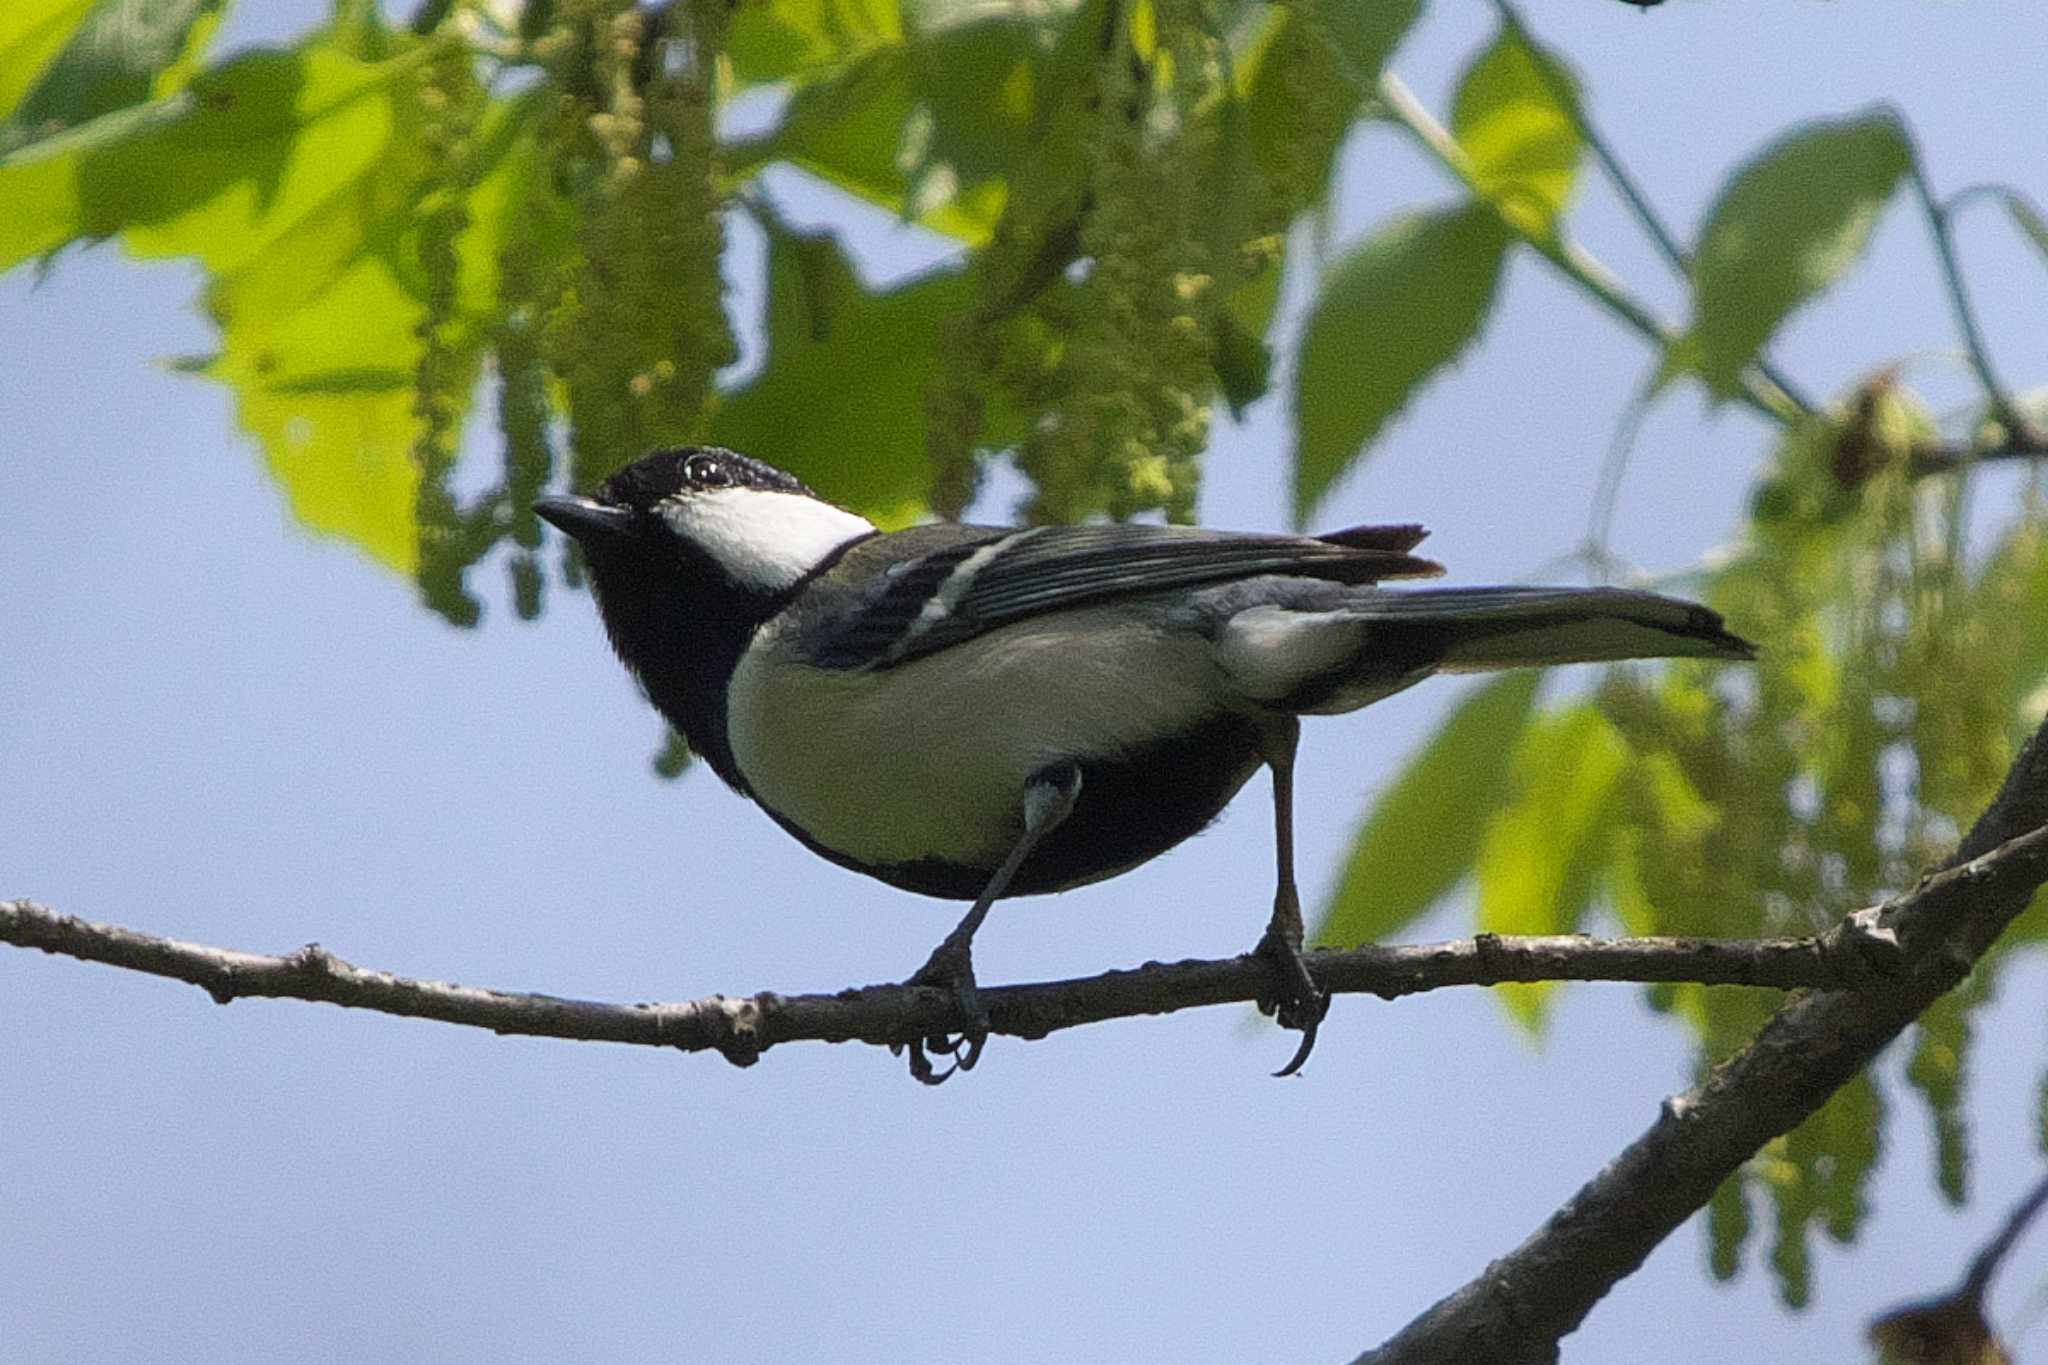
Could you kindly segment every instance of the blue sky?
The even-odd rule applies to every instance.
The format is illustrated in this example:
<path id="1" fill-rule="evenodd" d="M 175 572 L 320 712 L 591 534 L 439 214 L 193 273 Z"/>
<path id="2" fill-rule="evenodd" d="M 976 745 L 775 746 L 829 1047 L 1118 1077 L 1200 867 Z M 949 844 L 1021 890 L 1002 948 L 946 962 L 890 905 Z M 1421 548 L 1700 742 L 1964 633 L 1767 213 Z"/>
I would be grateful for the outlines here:
<path id="1" fill-rule="evenodd" d="M 885 1359 L 1338 1359 L 1376 1342 L 1513 1244 L 1644 1125 L 1690 1069 L 1688 1042 L 1623 986 L 1569 990 L 1542 1045 L 1526 1043 L 1485 991 L 1337 1004 L 1306 1077 L 1268 1080 L 1292 1042 L 1228 1009 L 1076 1030 L 1035 1045 L 997 1039 L 973 1077 L 928 1092 L 880 1051 L 793 1045 L 740 1072 L 713 1058 L 521 1039 L 279 1001 L 215 1007 L 192 988 L 12 950 L 0 954 L 0 1265 L 0 1353 L 20 1360 L 481 1360 L 730 1354 Z M 97 251 L 1 279 L 0 771 L 8 775 L 0 894 L 182 937 L 279 952 L 315 939 L 361 965 L 477 984 L 624 1000 L 838 987 L 899 977 L 919 963 L 956 913 L 817 861 L 703 773 L 663 784 L 647 771 L 659 728 L 608 654 L 588 599 L 556 593 L 538 625 L 518 624 L 496 578 L 482 629 L 452 631 L 358 553 L 296 527 L 218 389 L 155 363 L 211 344 L 189 269 Z M 1920 137 L 1939 188 L 2009 179 L 2048 199 L 2036 64 L 2048 30 L 2026 4 L 1671 3 L 1647 14 L 1613 3 L 1532 9 L 1531 21 L 1586 74 L 1594 115 L 1686 236 L 1726 170 L 1791 121 L 1895 99 Z M 1421 519 L 1457 582 L 1524 578 L 1576 542 L 1611 428 L 1647 361 L 1642 348 L 1530 260 L 1517 260 L 1481 345 L 1421 400 L 1322 510 L 1327 523 Z M 1819 1253 L 1817 1308 L 1786 1318 L 1754 1260 L 1732 1288 L 1707 1283 L 1697 1228 L 1678 1233 L 1566 1343 L 1570 1362 L 1851 1357 L 1870 1313 L 1945 1286 L 2036 1172 L 2032 1117 L 2048 972 L 2023 962 L 1981 1023 L 1973 1102 L 1976 1200 L 1955 1214 L 1932 1194 L 1925 1114 L 1899 1104 L 1861 1245 Z M 1000 907 L 976 947 L 984 982 L 1038 979 L 1249 946 L 1271 890 L 1264 779 L 1213 832 L 1133 875 L 1061 897 Z M 1793 325 L 1774 354 L 1812 392 L 1831 393 L 1902 353 L 1938 408 L 1969 396 L 1924 230 L 1895 208 L 1858 275 Z M 1619 514 L 1617 548 L 1649 567 L 1682 565 L 1727 536 L 1768 439 L 1754 419 L 1679 394 L 1649 418 Z M 1301 767 L 1301 868 L 1312 902 L 1327 886 L 1357 818 L 1459 688 L 1447 681 L 1308 730 Z M 1961 243 L 2003 371 L 2021 384 L 2048 376 L 2047 272 L 1989 211 L 1965 221 Z M 1217 433 L 1201 510 L 1210 525 L 1285 525 L 1287 415 L 1279 397 Z M 1340 248 L 1388 211 L 1450 192 L 1393 134 L 1365 131 L 1348 147 L 1326 238 Z M 1486 5 L 1441 0 L 1395 63 L 1434 108 L 1488 24 Z M 1575 221 L 1589 244 L 1669 312 L 1681 297 L 1604 189 L 1588 186 Z M 932 259 L 932 244 L 871 214 L 851 234 L 876 278 Z M 236 9 L 229 45 L 290 36 L 321 11 L 302 0 Z M 2023 1248 L 1993 1301 L 2003 1326 L 2027 1322 L 2048 1252 Z M 776 183 L 800 221 L 849 211 L 787 176 Z M 734 252 L 736 307 L 758 296 L 756 252 Z M 1985 481 L 1980 507 L 2010 506 L 2010 477 Z M 1462 901 L 1417 936 L 1463 932 Z"/>

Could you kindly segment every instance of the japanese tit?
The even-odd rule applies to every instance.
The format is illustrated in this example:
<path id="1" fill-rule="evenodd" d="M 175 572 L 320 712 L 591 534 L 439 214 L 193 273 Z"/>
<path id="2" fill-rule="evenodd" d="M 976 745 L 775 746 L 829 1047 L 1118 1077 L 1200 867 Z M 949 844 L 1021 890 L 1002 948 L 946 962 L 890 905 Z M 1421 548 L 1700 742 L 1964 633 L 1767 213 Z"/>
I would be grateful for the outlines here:
<path id="1" fill-rule="evenodd" d="M 1656 657 L 1753 658 L 1754 650 L 1705 607 L 1637 590 L 1503 587 L 1382 590 L 1379 580 L 1437 575 L 1441 567 L 1410 553 L 1426 534 L 1420 526 L 1366 526 L 1308 538 L 1133 524 L 1009 528 L 939 523 L 886 534 L 772 466 L 724 448 L 657 451 L 610 477 L 593 496 L 542 497 L 535 510 L 579 543 L 612 645 L 657 708 L 720 777 L 820 856 L 907 890 L 974 904 L 912 980 L 954 990 L 964 1031 L 911 1043 L 912 1073 L 931 1082 L 974 1064 L 987 1029 L 973 989 L 971 938 L 998 897 L 1055 892 L 1124 873 L 1208 826 L 1262 764 L 1273 772 L 1278 872 L 1274 911 L 1258 950 L 1273 961 L 1279 1018 L 1304 1036 L 1286 1075 L 1304 1062 L 1327 1004 L 1301 957 L 1303 929 L 1292 866 L 1291 778 L 1301 716 L 1352 711 L 1439 673 Z M 955 1059 L 947 1072 L 933 1068 L 927 1046 Z"/>

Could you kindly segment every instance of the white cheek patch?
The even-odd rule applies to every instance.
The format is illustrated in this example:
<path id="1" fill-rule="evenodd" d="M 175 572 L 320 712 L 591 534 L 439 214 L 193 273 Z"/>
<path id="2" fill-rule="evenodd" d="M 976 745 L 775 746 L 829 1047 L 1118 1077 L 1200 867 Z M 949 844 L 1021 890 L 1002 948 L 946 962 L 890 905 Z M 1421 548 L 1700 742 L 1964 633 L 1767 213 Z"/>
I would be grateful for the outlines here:
<path id="1" fill-rule="evenodd" d="M 772 593 L 789 588 L 846 542 L 873 532 L 876 528 L 864 518 L 803 494 L 752 488 L 726 488 L 679 495 L 657 505 L 658 513 L 675 534 L 700 546 L 742 586 Z"/>

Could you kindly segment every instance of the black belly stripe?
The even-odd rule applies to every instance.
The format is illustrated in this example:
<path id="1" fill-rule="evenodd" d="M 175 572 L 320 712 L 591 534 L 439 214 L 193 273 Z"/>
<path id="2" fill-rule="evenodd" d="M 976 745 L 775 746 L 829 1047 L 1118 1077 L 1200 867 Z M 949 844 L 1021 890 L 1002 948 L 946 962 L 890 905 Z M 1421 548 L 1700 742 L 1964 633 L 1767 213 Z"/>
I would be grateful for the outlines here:
<path id="1" fill-rule="evenodd" d="M 1112 759 L 1079 760 L 1083 784 L 1074 810 L 1020 868 L 1007 896 L 1053 893 L 1132 868 L 1163 853 L 1210 825 L 1260 764 L 1256 729 L 1247 717 L 1221 714 L 1186 734 L 1134 748 Z M 910 892 L 948 899 L 970 900 L 979 894 L 995 867 L 929 859 L 878 866 L 864 865 L 816 841 L 793 822 L 768 809 L 777 822 L 821 857 Z"/>

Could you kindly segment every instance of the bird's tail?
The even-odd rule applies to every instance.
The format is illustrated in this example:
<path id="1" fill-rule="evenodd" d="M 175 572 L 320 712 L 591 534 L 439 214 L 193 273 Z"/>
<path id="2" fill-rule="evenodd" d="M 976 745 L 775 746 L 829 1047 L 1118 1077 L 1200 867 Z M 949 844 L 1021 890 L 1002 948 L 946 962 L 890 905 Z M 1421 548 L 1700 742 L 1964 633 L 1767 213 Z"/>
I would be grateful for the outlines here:
<path id="1" fill-rule="evenodd" d="M 1217 642 L 1217 660 L 1247 698 L 1297 715 L 1347 712 L 1403 690 L 1436 672 L 1473 672 L 1548 665 L 1655 658 L 1753 659 L 1755 648 L 1726 629 L 1719 615 L 1700 605 L 1647 592 L 1607 588 L 1583 589 L 1498 587 L 1409 590 L 1351 589 L 1333 601 L 1324 585 L 1313 585 L 1296 602 L 1274 602 L 1233 611 Z"/>
<path id="2" fill-rule="evenodd" d="M 1646 658 L 1694 657 L 1745 660 L 1756 658 L 1755 646 L 1728 631 L 1719 615 L 1705 606 L 1644 591 L 1607 588 L 1589 589 L 1493 587 L 1431 589 L 1381 594 L 1354 610 L 1384 642 L 1401 636 L 1420 662 L 1451 672 Z"/>

